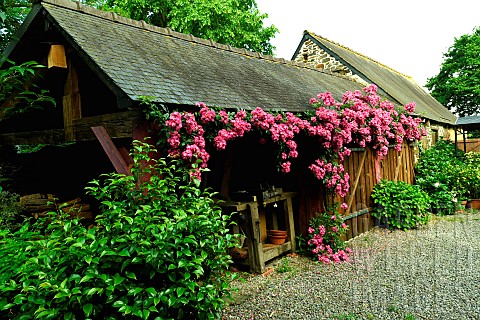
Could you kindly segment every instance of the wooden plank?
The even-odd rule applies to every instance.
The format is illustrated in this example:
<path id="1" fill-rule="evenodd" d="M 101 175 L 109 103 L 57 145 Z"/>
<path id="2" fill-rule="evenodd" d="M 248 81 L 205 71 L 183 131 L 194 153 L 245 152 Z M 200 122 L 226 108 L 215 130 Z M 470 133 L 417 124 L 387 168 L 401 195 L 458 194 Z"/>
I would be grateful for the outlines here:
<path id="1" fill-rule="evenodd" d="M 263 248 L 263 257 L 265 262 L 270 260 L 290 250 L 292 250 L 293 251 L 291 242 L 285 242 L 284 244 L 278 245 L 274 245 L 267 248 Z"/>
<path id="2" fill-rule="evenodd" d="M 354 237 L 358 235 L 358 225 L 357 221 L 358 217 L 355 217 L 351 219 L 352 223 L 352 237 Z"/>
<path id="3" fill-rule="evenodd" d="M 112 163 L 117 173 L 128 175 L 132 175 L 132 174 L 124 160 L 122 156 L 106 131 L 104 127 L 98 126 L 100 127 L 93 127 L 91 128 L 97 138 L 102 146 L 108 157 Z"/>
<path id="4" fill-rule="evenodd" d="M 400 166 L 402 165 L 403 151 L 403 145 L 402 148 L 400 152 L 398 152 L 399 154 L 396 159 L 396 165 L 394 174 L 394 178 L 393 181 L 397 181 L 399 176 Z"/>
<path id="5" fill-rule="evenodd" d="M 368 157 L 368 152 L 365 152 L 365 159 L 363 162 L 363 171 L 362 176 L 360 181 L 361 185 L 361 198 L 362 206 L 358 209 L 363 209 L 369 206 L 368 201 L 367 195 L 368 191 L 368 179 L 367 175 L 368 171 L 368 165 L 367 161 Z"/>
<path id="6" fill-rule="evenodd" d="M 349 198 L 348 203 L 347 202 L 348 207 L 346 211 L 345 215 L 348 215 L 351 211 L 351 207 L 359 181 L 361 174 L 362 176 L 364 161 L 365 163 L 366 154 L 367 154 L 366 150 L 365 150 L 362 155 L 359 166 L 358 165 L 359 171 L 356 172 L 356 174 L 355 181 L 352 189 L 351 190 Z"/>

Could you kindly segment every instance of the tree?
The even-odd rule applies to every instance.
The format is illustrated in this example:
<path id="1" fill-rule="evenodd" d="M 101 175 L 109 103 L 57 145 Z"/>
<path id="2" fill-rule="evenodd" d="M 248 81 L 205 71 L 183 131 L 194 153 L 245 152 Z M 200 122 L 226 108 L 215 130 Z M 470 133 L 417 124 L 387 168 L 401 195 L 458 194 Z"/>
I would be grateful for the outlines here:
<path id="1" fill-rule="evenodd" d="M 31 7 L 31 4 L 29 0 L 0 0 L 0 19 L 2 22 L 2 26 L 0 29 L 0 52 L 2 52 L 13 38 L 15 32 L 22 23 L 25 18 Z"/>
<path id="2" fill-rule="evenodd" d="M 272 55 L 275 48 L 269 41 L 278 32 L 277 28 L 273 25 L 265 27 L 262 22 L 268 15 L 260 13 L 254 0 L 128 0 L 82 0 L 81 2 L 106 11 L 114 11 L 121 15 L 137 20 L 144 20 L 148 23 L 161 27 L 169 27 L 176 31 L 191 34 L 195 36 L 249 50 Z M 25 7 L 30 7 L 29 0 L 3 0 L 1 15 L 5 23 L 9 23 L 8 33 L 2 34 L 2 50 L 11 38 L 14 30 L 18 27 L 28 11 Z"/>
<path id="3" fill-rule="evenodd" d="M 466 34 L 455 40 L 453 44 L 444 55 L 444 61 L 441 66 L 440 72 L 435 76 L 428 79 L 426 86 L 437 100 L 445 106 L 460 116 L 476 115 L 480 113 L 479 106 L 480 108 L 480 27 L 476 27 L 471 34 Z"/>

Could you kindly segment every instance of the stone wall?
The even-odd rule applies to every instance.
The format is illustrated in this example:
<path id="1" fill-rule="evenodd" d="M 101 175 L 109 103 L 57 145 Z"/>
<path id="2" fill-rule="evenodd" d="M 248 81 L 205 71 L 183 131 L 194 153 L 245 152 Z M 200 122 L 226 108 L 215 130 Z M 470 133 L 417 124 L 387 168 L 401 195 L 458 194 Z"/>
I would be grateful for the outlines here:
<path id="1" fill-rule="evenodd" d="M 311 39 L 307 39 L 303 44 L 298 54 L 295 59 L 295 61 L 304 63 L 313 68 L 321 69 L 349 77 L 353 80 L 365 86 L 369 84 L 368 83 L 352 72 L 349 68 L 344 65 L 339 61 L 322 49 L 315 43 Z"/>

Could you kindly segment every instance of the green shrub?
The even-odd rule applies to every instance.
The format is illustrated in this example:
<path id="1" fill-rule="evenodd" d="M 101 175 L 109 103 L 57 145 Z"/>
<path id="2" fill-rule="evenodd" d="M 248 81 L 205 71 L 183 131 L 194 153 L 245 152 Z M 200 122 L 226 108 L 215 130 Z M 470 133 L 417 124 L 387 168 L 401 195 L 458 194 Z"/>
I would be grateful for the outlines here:
<path id="1" fill-rule="evenodd" d="M 148 145 L 137 143 L 133 176 L 111 174 L 104 176 L 102 181 L 94 181 L 87 189 L 101 204 L 101 214 L 97 216 L 95 226 L 87 229 L 76 219 L 70 220 L 63 215 L 52 214 L 41 223 L 48 222 L 46 232 L 41 233 L 26 225 L 16 234 L 2 233 L 0 248 L 0 318 L 24 319 L 37 318 L 70 319 L 123 319 L 127 318 L 160 319 L 209 319 L 218 318 L 228 292 L 227 266 L 231 262 L 226 250 L 234 244 L 234 238 L 227 233 L 229 217 L 224 215 L 212 199 L 212 194 L 200 190 L 197 184 L 191 182 L 187 173 L 179 171 L 177 163 L 159 160 L 151 170 L 141 168 L 141 164 L 150 161 L 147 153 L 152 151 Z M 155 173 L 149 180 L 144 174 Z"/>
<path id="2" fill-rule="evenodd" d="M 8 191 L 4 191 L 0 186 L 0 229 L 5 229 L 14 232 L 20 228 L 24 219 L 22 215 L 22 207 L 19 202 L 19 195 Z"/>
<path id="3" fill-rule="evenodd" d="M 429 221 L 430 215 L 428 211 L 430 204 L 430 199 L 427 193 L 423 191 L 417 185 L 411 185 L 401 181 L 396 182 L 392 181 L 383 180 L 374 187 L 372 197 L 377 207 L 373 212 L 373 216 L 382 221 L 386 221 L 390 229 L 402 229 L 404 230 L 414 228 L 421 224 L 425 224 Z"/>
<path id="4" fill-rule="evenodd" d="M 416 167 L 416 183 L 423 191 L 427 192 L 431 199 L 431 208 L 433 213 L 449 214 L 453 214 L 456 209 L 457 200 L 462 200 L 466 195 L 468 191 L 466 185 L 462 179 L 463 175 L 461 171 L 465 171 L 465 166 L 462 159 L 464 153 L 459 150 L 459 157 L 455 157 L 455 145 L 451 141 L 439 140 L 433 147 L 422 152 Z"/>
<path id="5" fill-rule="evenodd" d="M 467 152 L 464 156 L 464 165 L 461 172 L 459 172 L 459 178 L 462 182 L 466 190 L 466 195 L 468 199 L 480 199 L 480 153 L 476 152 Z"/>

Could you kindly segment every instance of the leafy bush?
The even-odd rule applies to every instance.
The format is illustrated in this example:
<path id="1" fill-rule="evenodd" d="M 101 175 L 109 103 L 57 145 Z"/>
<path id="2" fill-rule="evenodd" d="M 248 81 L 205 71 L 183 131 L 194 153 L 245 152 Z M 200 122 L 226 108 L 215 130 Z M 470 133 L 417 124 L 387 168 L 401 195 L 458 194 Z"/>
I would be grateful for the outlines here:
<path id="1" fill-rule="evenodd" d="M 467 198 L 472 199 L 480 199 L 480 153 L 476 152 L 467 152 L 464 157 L 464 165 L 459 173 L 459 178 L 462 182 L 466 190 L 466 194 Z"/>
<path id="2" fill-rule="evenodd" d="M 139 317 L 145 319 L 218 319 L 220 310 L 228 293 L 227 269 L 230 259 L 226 251 L 233 245 L 234 239 L 227 231 L 229 217 L 224 215 L 212 198 L 212 194 L 200 190 L 197 184 L 190 181 L 188 174 L 177 169 L 178 165 L 175 161 L 168 164 L 161 159 L 150 169 L 142 169 L 142 164 L 150 161 L 148 153 L 153 151 L 148 145 L 137 143 L 135 147 L 133 176 L 114 174 L 105 175 L 103 181 L 95 181 L 87 188 L 90 194 L 101 202 L 101 214 L 97 216 L 95 226 L 87 228 L 76 219 L 70 220 L 64 215 L 51 214 L 39 223 L 46 224 L 47 230 L 42 233 L 27 225 L 14 235 L 4 231 L 0 236 L 0 318 L 25 319 L 35 318 L 92 319 L 119 319 Z"/>
<path id="3" fill-rule="evenodd" d="M 431 205 L 432 211 L 436 213 L 451 214 L 455 213 L 457 199 L 461 199 L 465 197 L 468 191 L 464 181 L 464 174 L 462 174 L 466 169 L 462 159 L 463 154 L 460 150 L 460 157 L 455 157 L 455 145 L 451 141 L 439 140 L 433 147 L 422 152 L 416 167 L 416 183 L 423 191 L 427 192 L 431 199 Z"/>
<path id="4" fill-rule="evenodd" d="M 405 230 L 417 227 L 420 224 L 425 224 L 429 221 L 430 215 L 428 211 L 430 204 L 430 199 L 427 193 L 422 190 L 416 185 L 411 185 L 401 181 L 394 181 L 382 180 L 379 184 L 375 185 L 372 195 L 374 202 L 377 206 L 373 213 L 374 217 L 388 223 L 389 228 L 394 229 L 396 228 Z"/>
<path id="5" fill-rule="evenodd" d="M 309 239 L 307 243 L 310 249 L 310 253 L 317 259 L 325 263 L 346 261 L 351 250 L 350 248 L 346 248 L 343 238 L 348 228 L 344 222 L 342 216 L 337 212 L 335 204 L 334 208 L 328 208 L 325 213 L 318 214 L 310 220 L 310 226 L 308 230 L 309 235 Z"/>
<path id="6" fill-rule="evenodd" d="M 22 207 L 19 202 L 19 195 L 8 191 L 4 191 L 0 186 L 0 229 L 5 229 L 13 232 L 21 228 L 22 223 L 21 223 L 24 218 L 22 215 Z"/>

